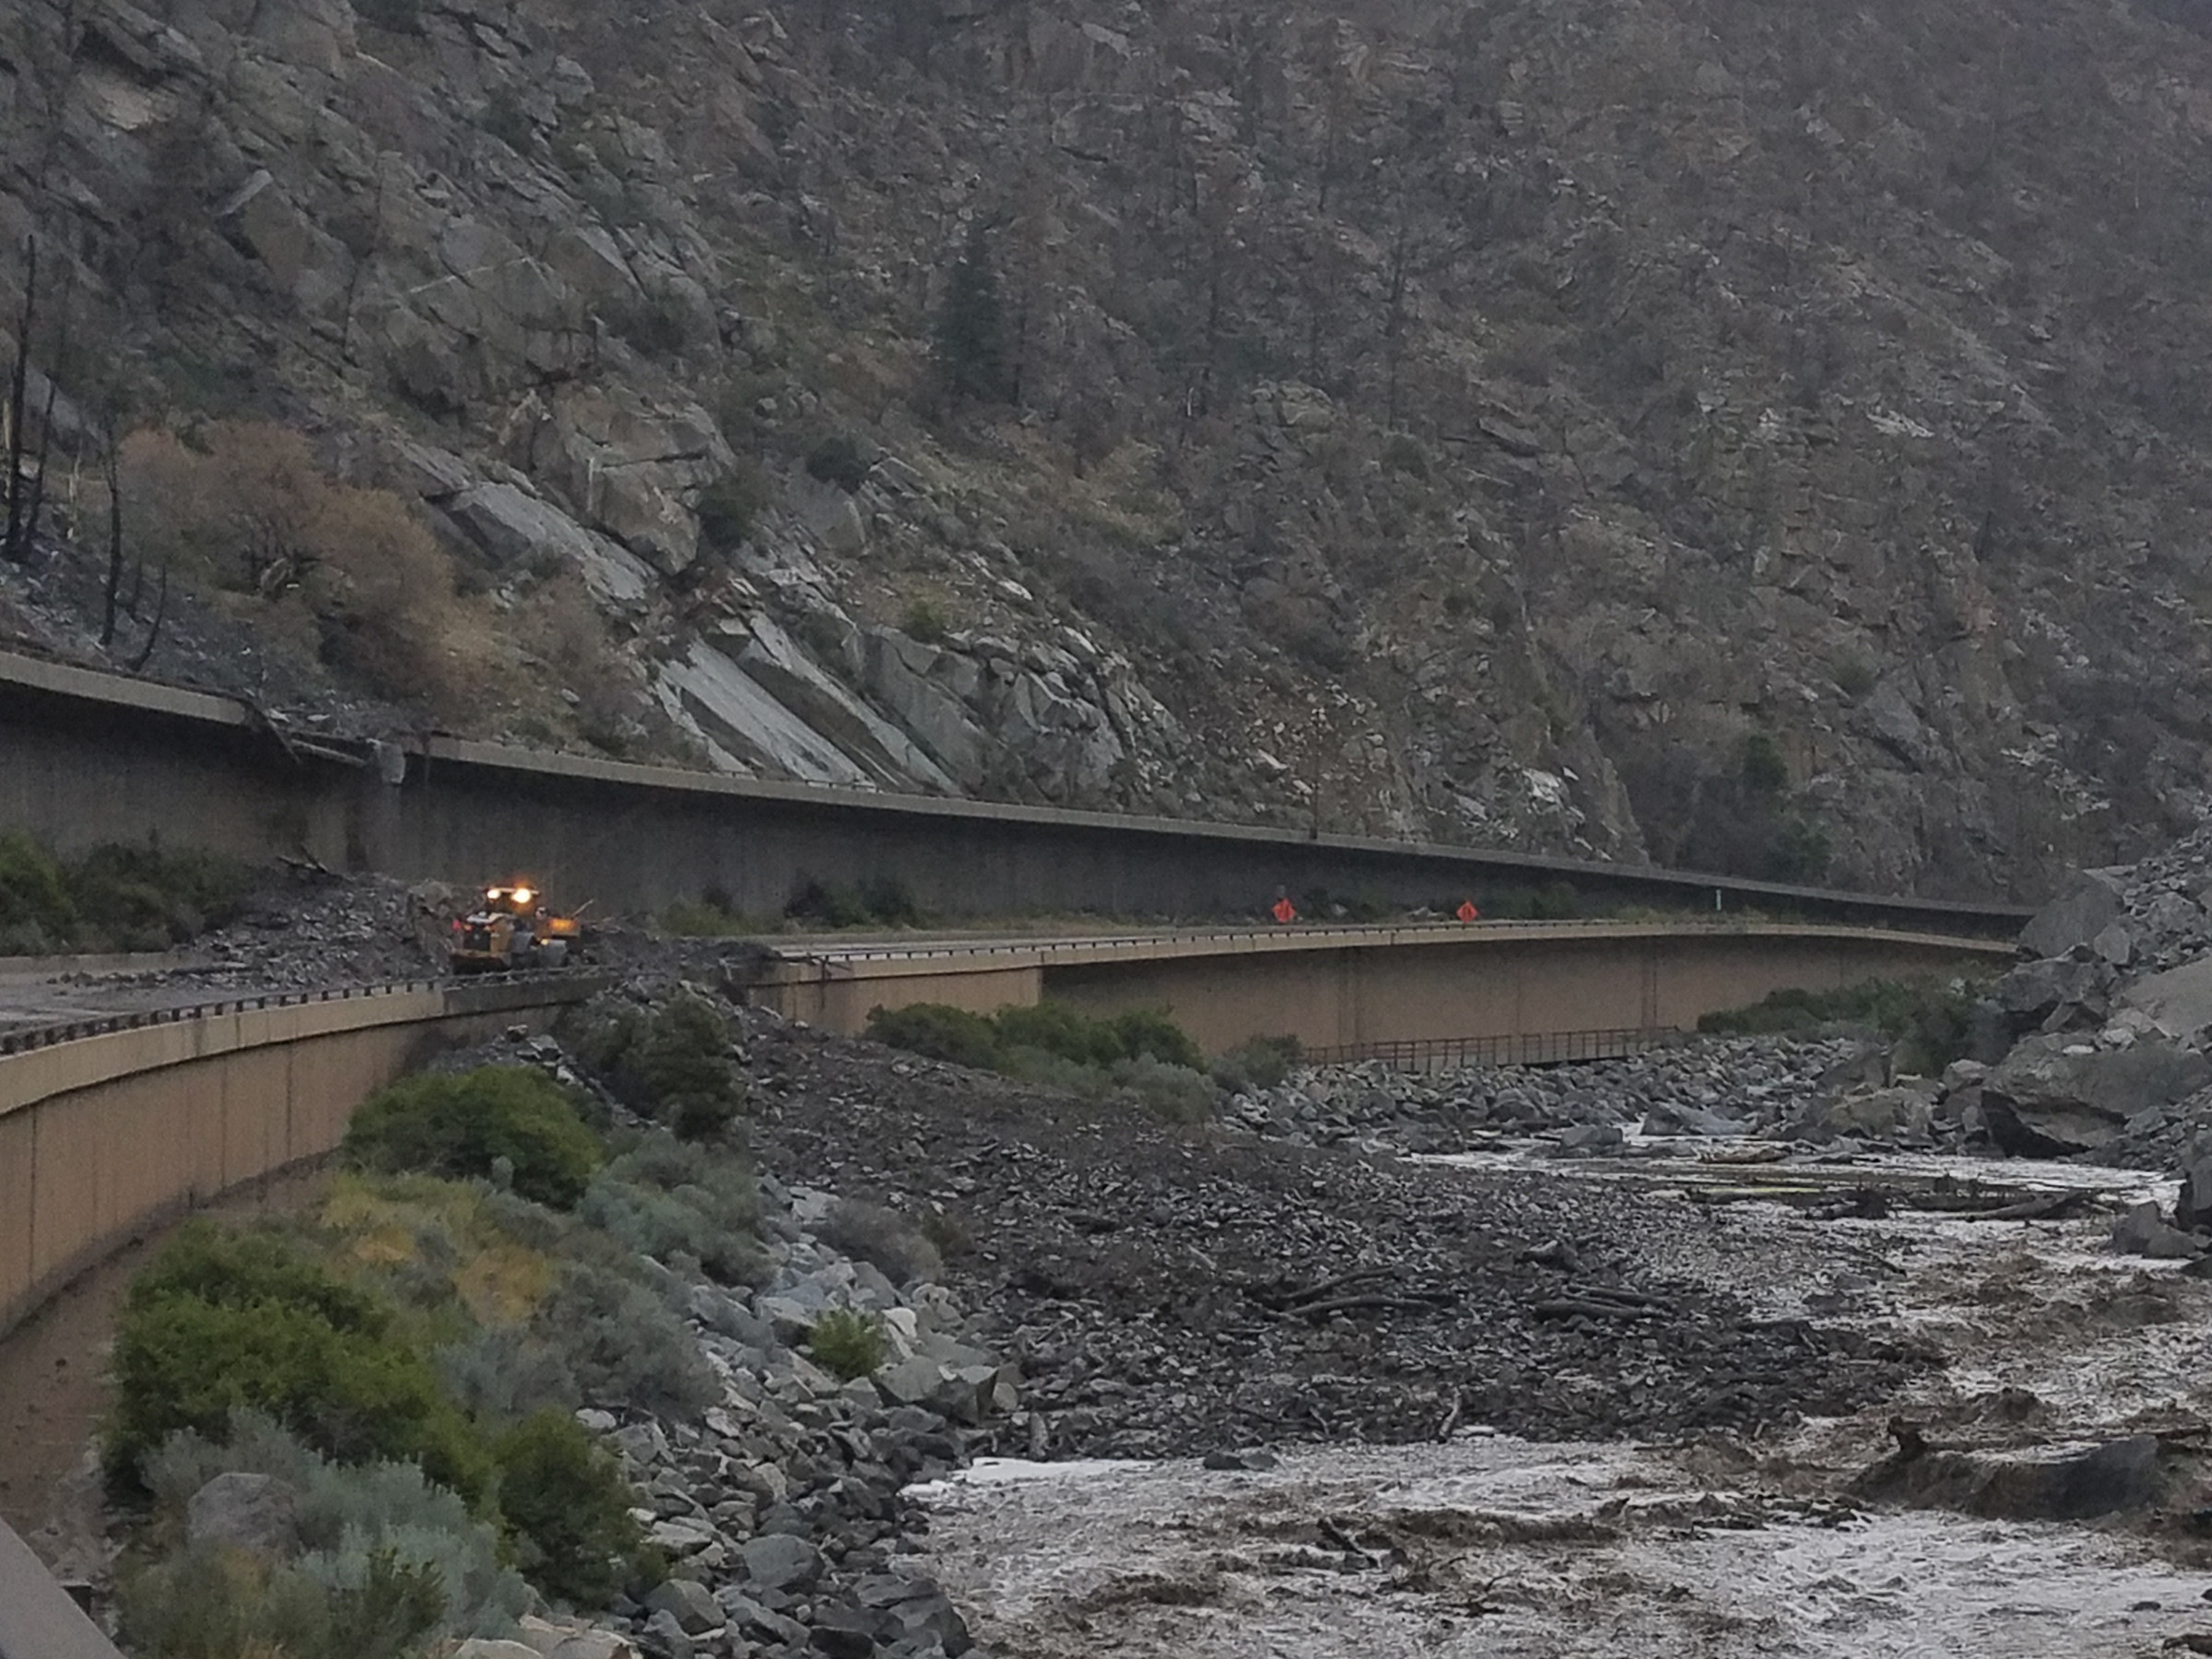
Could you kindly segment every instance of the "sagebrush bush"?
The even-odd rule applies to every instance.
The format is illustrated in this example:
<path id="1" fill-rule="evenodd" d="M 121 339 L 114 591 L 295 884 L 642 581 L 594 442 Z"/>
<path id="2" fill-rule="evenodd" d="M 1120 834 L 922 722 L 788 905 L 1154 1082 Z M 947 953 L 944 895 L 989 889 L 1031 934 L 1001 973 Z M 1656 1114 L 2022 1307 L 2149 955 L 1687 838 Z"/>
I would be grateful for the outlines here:
<path id="1" fill-rule="evenodd" d="M 873 1040 L 934 1058 L 982 1069 L 1013 1070 L 1036 1081 L 1052 1081 L 1038 1065 L 1035 1056 L 1050 1056 L 1084 1067 L 1105 1068 L 1124 1060 L 1147 1058 L 1195 1071 L 1206 1064 L 1196 1042 L 1164 1013 L 1138 1009 L 1109 1017 L 1089 1017 L 1068 1006 L 1047 1001 L 1034 1006 L 1009 1006 L 989 1018 L 945 1005 L 928 1004 L 872 1010 L 865 1034 Z"/>
<path id="2" fill-rule="evenodd" d="M 1220 1087 L 1232 1092 L 1245 1092 L 1279 1087 L 1303 1058 L 1303 1047 L 1297 1036 L 1254 1038 L 1215 1061 L 1210 1071 Z"/>
<path id="3" fill-rule="evenodd" d="M 539 1202 L 565 1208 L 578 1200 L 606 1154 L 562 1088 L 533 1067 L 490 1066 L 458 1074 L 422 1075 L 404 1079 L 376 1093 L 356 1112 L 341 1147 L 341 1157 L 358 1168 L 489 1179 L 497 1169 L 507 1171 L 515 1192 Z"/>
<path id="4" fill-rule="evenodd" d="M 121 1640 L 140 1659 L 399 1659 L 418 1653 L 441 1623 L 446 1606 L 442 1567 L 436 1561 L 407 1560 L 393 1547 L 367 1547 L 295 1564 L 271 1563 L 218 1544 L 200 1543 L 171 1559 L 118 1577 L 118 1611 Z"/>
<path id="5" fill-rule="evenodd" d="M 896 1284 L 936 1278 L 943 1272 L 943 1261 L 935 1245 L 921 1230 L 894 1209 L 857 1200 L 838 1200 L 816 1231 L 824 1241 L 849 1256 L 872 1264 Z"/>
<path id="6" fill-rule="evenodd" d="M 325 1455 L 346 1462 L 413 1459 L 432 1477 L 474 1502 L 486 1492 L 489 1461 L 424 1356 L 394 1334 L 392 1311 L 300 1258 L 287 1265 L 271 1261 L 269 1238 L 194 1226 L 127 1294 L 110 1359 L 114 1393 L 104 1439 L 110 1467 L 122 1478 L 142 1477 L 146 1457 L 172 1433 L 184 1430 L 218 1437 L 239 1407 L 254 1408 L 280 1421 Z"/>
<path id="7" fill-rule="evenodd" d="M 829 1310 L 813 1325 L 806 1339 L 807 1352 L 819 1365 L 841 1380 L 852 1381 L 870 1375 L 883 1365 L 888 1353 L 883 1323 L 878 1315 L 847 1308 Z"/>
<path id="8" fill-rule="evenodd" d="M 629 1577 L 644 1540 L 629 1510 L 637 1500 L 614 1458 L 567 1414 L 547 1409 L 532 1415 L 500 1440 L 495 1450 L 500 1508 L 513 1533 L 516 1562 L 532 1583 L 547 1594 L 584 1609 L 603 1607 Z"/>
<path id="9" fill-rule="evenodd" d="M 1144 1054 L 1116 1062 L 1110 1072 L 1113 1084 L 1162 1121 L 1182 1126 L 1197 1125 L 1209 1120 L 1218 1092 L 1212 1078 L 1200 1072 Z"/>
<path id="10" fill-rule="evenodd" d="M 721 1386 L 682 1321 L 661 1298 L 636 1278 L 633 1260 L 571 1261 L 543 1312 L 546 1328 L 561 1335 L 567 1363 L 588 1402 L 615 1406 L 631 1406 L 672 1417 L 692 1417 L 721 1398 Z"/>
<path id="11" fill-rule="evenodd" d="M 294 1495 L 299 1552 L 296 1563 L 309 1579 L 337 1585 L 359 1580 L 362 1556 L 389 1549 L 402 1564 L 434 1567 L 440 1574 L 442 1605 L 432 1635 L 453 1637 L 503 1635 L 535 1604 L 529 1587 L 502 1559 L 500 1536 L 490 1524 L 473 1515 L 455 1494 L 428 1481 L 418 1465 L 382 1462 L 356 1466 L 332 1462 L 264 1413 L 234 1412 L 225 1437 L 218 1441 L 187 1430 L 171 1437 L 148 1461 L 146 1479 L 159 1512 L 181 1517 L 192 1496 L 213 1477 L 232 1470 L 269 1476 L 284 1483 Z"/>
<path id="12" fill-rule="evenodd" d="M 759 1275 L 763 1261 L 755 1234 L 759 1215 L 758 1183 L 750 1170 L 735 1159 L 656 1134 L 614 1159 L 597 1173 L 578 1209 L 581 1218 L 606 1231 L 638 1253 L 667 1263 L 679 1253 L 696 1259 L 706 1273 L 725 1283 L 749 1282 Z"/>
<path id="13" fill-rule="evenodd" d="M 945 1005 L 917 1004 L 899 1008 L 877 1007 L 871 1010 L 865 1034 L 868 1039 L 933 1059 L 984 1070 L 996 1068 L 1003 1053 L 998 1030 L 985 1017 Z"/>

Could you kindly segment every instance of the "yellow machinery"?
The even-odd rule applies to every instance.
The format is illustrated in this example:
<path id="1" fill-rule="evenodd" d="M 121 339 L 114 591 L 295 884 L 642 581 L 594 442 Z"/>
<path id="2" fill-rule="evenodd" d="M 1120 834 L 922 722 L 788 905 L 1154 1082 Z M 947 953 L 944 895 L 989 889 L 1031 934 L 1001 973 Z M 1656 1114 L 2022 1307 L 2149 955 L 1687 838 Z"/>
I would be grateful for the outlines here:
<path id="1" fill-rule="evenodd" d="M 485 888 L 482 901 L 468 915 L 453 922 L 448 947 L 449 967 L 456 973 L 558 968 L 578 959 L 583 935 L 580 918 L 553 912 L 535 885 L 524 881 Z"/>

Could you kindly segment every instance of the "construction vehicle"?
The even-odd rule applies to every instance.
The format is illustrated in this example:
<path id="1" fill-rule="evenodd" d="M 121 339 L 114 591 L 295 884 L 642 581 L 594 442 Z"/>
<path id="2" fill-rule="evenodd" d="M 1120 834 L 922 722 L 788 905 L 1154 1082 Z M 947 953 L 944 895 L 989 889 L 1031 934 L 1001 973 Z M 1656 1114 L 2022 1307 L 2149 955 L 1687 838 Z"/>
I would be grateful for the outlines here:
<path id="1" fill-rule="evenodd" d="M 522 881 L 511 885 L 487 887 L 482 900 L 469 914 L 453 922 L 447 951 L 450 970 L 456 973 L 509 971 L 563 967 L 580 959 L 583 939 L 581 916 L 559 913 L 547 905 L 544 894 L 532 883 Z"/>

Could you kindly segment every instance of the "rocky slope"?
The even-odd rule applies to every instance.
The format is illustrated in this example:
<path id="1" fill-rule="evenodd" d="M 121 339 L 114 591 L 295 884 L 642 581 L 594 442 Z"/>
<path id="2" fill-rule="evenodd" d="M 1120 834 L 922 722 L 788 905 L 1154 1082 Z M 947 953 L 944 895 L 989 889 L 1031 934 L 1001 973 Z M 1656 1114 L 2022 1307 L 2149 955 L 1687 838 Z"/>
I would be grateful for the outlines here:
<path id="1" fill-rule="evenodd" d="M 32 355 L 60 381 L 56 542 L 0 582 L 0 624 L 79 652 L 104 537 L 97 434 L 248 417 L 306 429 L 334 475 L 400 495 L 440 535 L 465 620 L 443 649 L 500 669 L 443 701 L 354 675 L 329 617 L 271 632 L 272 597 L 208 582 L 181 594 L 147 668 L 334 710 L 808 779 L 1464 839 L 1959 894 L 2034 891 L 2064 867 L 2128 856 L 2194 820 L 2207 739 L 2196 514 L 2208 439 L 2201 357 L 2207 20 L 2194 4 L 1818 7 L 1731 0 L 1547 0 L 1261 12 L 1238 0 L 1041 8 L 964 0 L 652 8 L 583 0 L 26 0 L 0 16 L 0 317 L 18 315 L 28 233 L 41 232 L 47 282 Z M 995 275 L 1006 347 L 982 401 L 946 386 L 927 343 L 961 250 Z"/>

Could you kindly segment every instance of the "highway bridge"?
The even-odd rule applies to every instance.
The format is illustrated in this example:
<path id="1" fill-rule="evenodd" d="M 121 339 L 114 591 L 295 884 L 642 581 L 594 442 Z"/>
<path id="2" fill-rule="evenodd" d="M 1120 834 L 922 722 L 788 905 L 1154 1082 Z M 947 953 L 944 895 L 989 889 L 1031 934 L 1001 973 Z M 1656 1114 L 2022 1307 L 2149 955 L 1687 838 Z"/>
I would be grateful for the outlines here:
<path id="1" fill-rule="evenodd" d="M 1251 914 L 1282 887 L 1394 905 L 1565 882 L 1584 907 L 1659 906 L 1674 920 L 1188 928 L 1060 935 L 775 941 L 739 978 L 754 1001 L 841 1031 L 860 1030 L 872 1007 L 933 1000 L 982 1010 L 1052 997 L 1094 1012 L 1162 1006 L 1215 1052 L 1253 1036 L 1292 1034 L 1324 1055 L 1539 1060 L 1627 1050 L 1780 988 L 2002 964 L 2027 912 L 2019 908 L 1841 893 L 1557 859 L 987 804 L 859 794 L 530 753 L 431 735 L 399 743 L 346 741 L 279 725 L 240 701 L 0 653 L 0 829 L 24 829 L 67 854 L 104 841 L 147 841 L 474 885 L 487 870 L 527 869 L 613 910 L 649 910 L 716 888 L 741 910 L 774 914 L 806 880 L 850 885 L 888 875 L 938 913 Z M 539 1030 L 600 983 L 588 972 L 453 983 L 429 981 L 104 1012 L 80 987 L 62 1021 L 0 1023 L 0 1338 L 93 1263 L 189 1207 L 330 1151 L 359 1100 L 437 1052 L 517 1026 Z M 19 1546 L 0 1525 L 0 1656 L 101 1654 Z"/>

